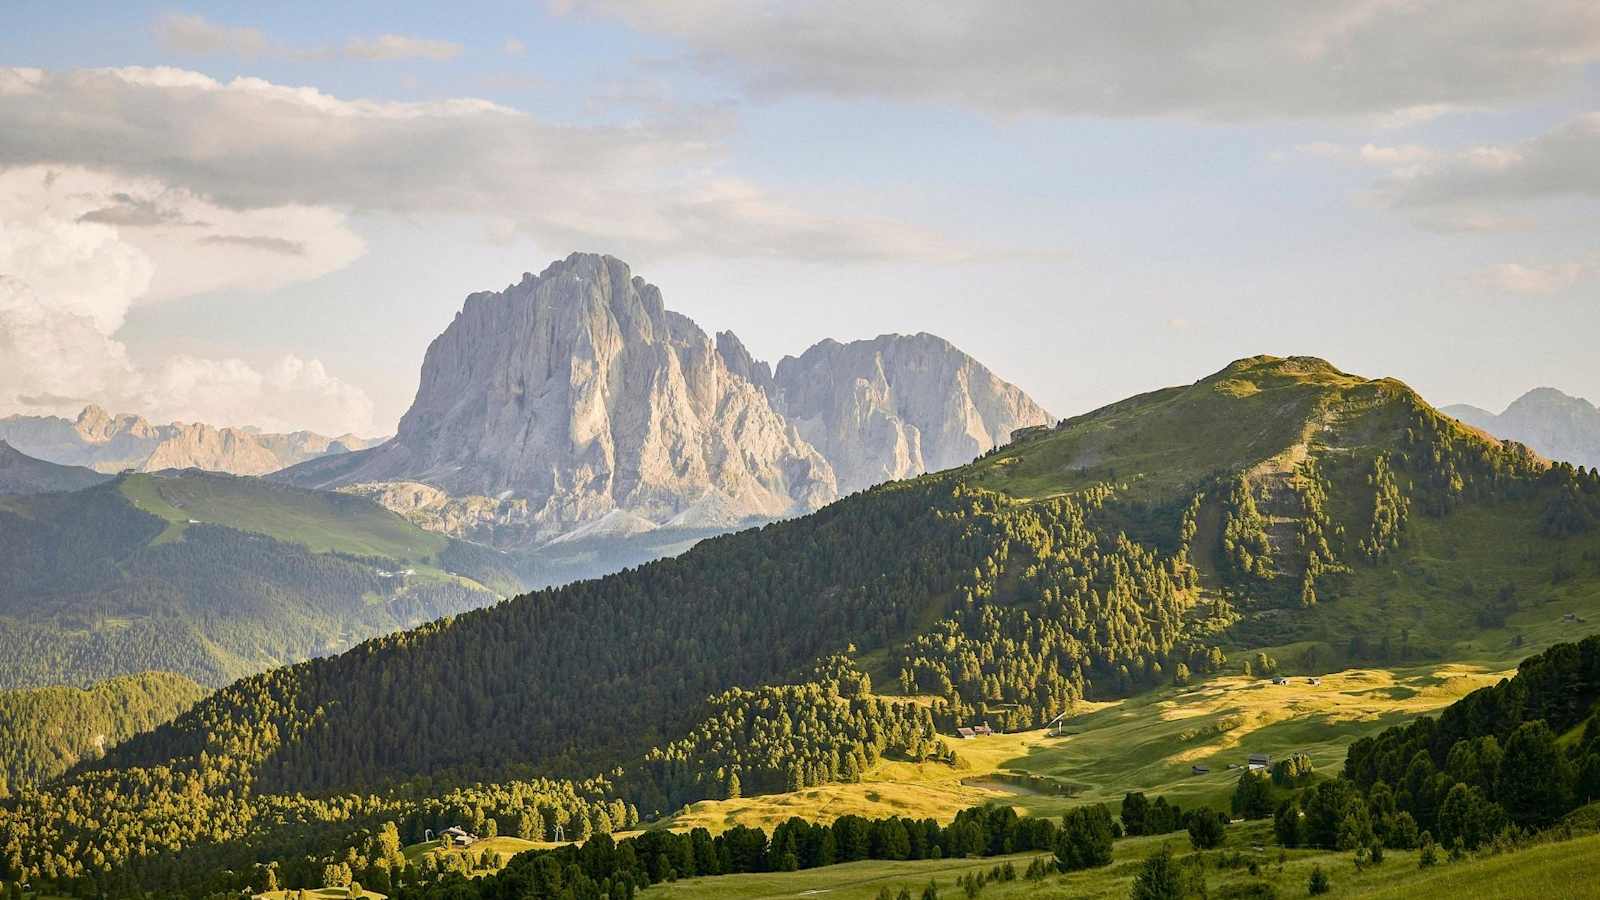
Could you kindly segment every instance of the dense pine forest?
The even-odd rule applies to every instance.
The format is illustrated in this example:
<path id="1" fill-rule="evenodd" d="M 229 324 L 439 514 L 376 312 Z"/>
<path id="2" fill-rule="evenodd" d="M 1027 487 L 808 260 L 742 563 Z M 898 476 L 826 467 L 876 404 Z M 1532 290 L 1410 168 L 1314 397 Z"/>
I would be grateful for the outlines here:
<path id="1" fill-rule="evenodd" d="M 983 721 L 1005 731 L 1039 726 L 1087 699 L 1115 698 L 1237 667 L 1258 648 L 1295 640 L 1379 563 L 1405 555 L 1411 522 L 1499 504 L 1537 505 L 1539 526 L 1500 535 L 1509 542 L 1585 534 L 1600 517 L 1600 474 L 1545 462 L 1442 417 L 1398 382 L 1358 380 L 1316 360 L 1245 360 L 1195 385 L 1152 393 L 1029 435 L 961 469 L 871 489 L 801 518 L 707 541 L 685 554 L 600 579 L 537 592 L 364 643 L 343 654 L 269 671 L 231 683 L 170 723 L 125 742 L 98 764 L 45 787 L 20 791 L 0 809 L 0 877 L 49 881 L 81 894 L 127 895 L 141 888 L 184 897 L 244 887 L 269 860 L 286 886 L 314 885 L 325 865 L 344 865 L 372 883 L 416 884 L 440 873 L 407 872 L 387 850 L 387 827 L 408 844 L 446 823 L 470 822 L 529 837 L 590 836 L 657 820 L 689 801 L 850 781 L 879 758 L 955 763 L 936 733 Z M 1407 652 L 1437 654 L 1440 643 L 1418 633 Z M 1500 601 L 1470 598 L 1474 615 Z"/>
<path id="2" fill-rule="evenodd" d="M 111 679 L 87 689 L 60 687 L 0 691 L 0 798 L 8 797 L 11 790 L 46 782 L 82 762 L 98 759 L 105 750 L 133 736 L 170 720 L 204 696 L 205 690 L 188 679 L 171 673 L 154 672 Z"/>

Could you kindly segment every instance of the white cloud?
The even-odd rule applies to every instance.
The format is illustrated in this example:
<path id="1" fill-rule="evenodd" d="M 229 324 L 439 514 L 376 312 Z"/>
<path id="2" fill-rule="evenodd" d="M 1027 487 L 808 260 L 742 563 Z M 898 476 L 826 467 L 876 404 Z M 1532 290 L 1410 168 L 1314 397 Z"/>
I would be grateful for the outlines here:
<path id="1" fill-rule="evenodd" d="M 1414 144 L 1386 146 L 1369 143 L 1357 146 L 1326 142 L 1315 142 L 1298 145 L 1295 149 L 1304 155 L 1341 162 L 1391 170 L 1414 168 L 1437 159 L 1439 154 L 1432 149 Z"/>
<path id="2" fill-rule="evenodd" d="M 377 61 L 417 59 L 436 61 L 446 61 L 459 55 L 464 48 L 460 44 L 442 40 L 427 39 L 391 34 L 384 34 L 373 38 L 352 38 L 345 44 L 344 52 L 347 57 Z"/>
<path id="3" fill-rule="evenodd" d="M 86 400 L 119 392 L 136 377 L 124 346 L 110 338 L 106 329 L 90 314 L 73 309 L 81 304 L 71 294 L 41 297 L 30 283 L 17 276 L 0 273 L 0 412 L 72 412 Z M 123 273 L 102 261 L 100 268 L 112 279 Z M 56 398 L 43 409 L 23 398 Z M 8 235 L 0 236 L 0 250 L 6 249 Z"/>
<path id="4" fill-rule="evenodd" d="M 1545 295 L 1567 289 L 1592 272 L 1591 267 L 1579 262 L 1567 262 L 1544 265 L 1528 265 L 1517 263 L 1504 263 L 1493 266 L 1480 275 L 1480 281 L 1495 290 L 1523 295 Z"/>
<path id="5" fill-rule="evenodd" d="M 247 59 L 278 52 L 262 31 L 255 28 L 219 25 L 197 15 L 169 14 L 159 18 L 154 28 L 158 42 L 170 52 L 195 55 L 227 54 L 243 57 Z"/>
<path id="6" fill-rule="evenodd" d="M 53 284 L 52 294 L 104 309 L 126 307 L 123 297 L 152 302 L 223 290 L 262 293 L 341 269 L 364 253 L 364 241 L 347 226 L 345 215 L 329 208 L 295 205 L 242 209 L 224 207 L 190 190 L 170 187 L 156 178 L 123 175 L 73 166 L 34 165 L 0 171 L 0 222 L 11 237 L 0 251 L 0 271 L 31 282 Z M 101 252 L 119 254 L 125 265 L 143 267 L 143 283 L 137 288 L 54 248 L 71 247 L 73 242 L 95 241 Z M 19 250 L 30 224 L 51 229 L 37 236 L 41 244 Z M 63 259 L 64 272 L 40 278 L 37 268 L 54 259 Z M 92 284 L 71 284 L 66 279 L 75 271 Z M 100 318 L 110 333 L 121 323 Z"/>
<path id="7" fill-rule="evenodd" d="M 374 430 L 372 404 L 360 390 L 329 376 L 319 362 L 288 358 L 261 372 L 241 361 L 176 357 L 146 371 L 132 362 L 117 333 L 136 304 L 222 288 L 258 291 L 343 266 L 362 247 L 359 239 L 343 228 L 342 219 L 326 210 L 273 209 L 241 211 L 221 209 L 185 191 L 170 190 L 156 182 L 75 168 L 24 167 L 0 172 L 0 414 L 15 412 L 73 414 L 87 401 L 161 420 L 181 419 L 219 424 L 259 424 L 265 427 L 310 427 L 335 433 Z M 261 249 L 259 241 L 283 240 L 280 229 L 293 228 L 304 252 L 291 255 Z"/>
<path id="8" fill-rule="evenodd" d="M 562 0 L 551 7 L 603 15 L 678 41 L 694 65 L 733 78 L 756 96 L 820 95 L 950 104 L 1000 114 L 1187 116 L 1205 119 L 1362 116 L 1402 125 L 1436 116 L 1448 109 L 1501 103 L 1578 83 L 1585 66 L 1600 59 L 1600 7 L 1589 0 L 1540 0 L 1511 4 L 1496 0 L 1353 0 L 1289 4 L 1278 0 L 1203 0 L 1182 4 L 1122 4 L 1080 0 L 1020 0 L 995 4 L 972 0 L 898 0 L 876 3 L 830 0 L 799 4 L 773 0 Z"/>
<path id="9" fill-rule="evenodd" d="M 220 24 L 198 15 L 170 13 L 159 17 L 152 28 L 156 39 L 164 49 L 175 54 L 195 56 L 227 55 L 249 60 L 265 57 L 305 60 L 322 60 L 341 55 L 348 59 L 375 61 L 413 60 L 448 61 L 458 56 L 465 49 L 461 44 L 449 41 L 393 34 L 382 34 L 375 37 L 351 37 L 341 46 L 293 47 L 276 42 L 258 28 Z"/>
<path id="10" fill-rule="evenodd" d="M 351 431 L 361 434 L 375 433 L 373 403 L 364 391 L 329 375 L 321 362 L 288 354 L 262 371 L 236 358 L 216 360 L 182 356 L 171 357 L 150 377 L 148 406 L 160 421 L 197 421 L 215 424 L 255 425 L 269 431 L 310 430 L 333 436 Z"/>
<path id="11" fill-rule="evenodd" d="M 1589 113 L 1577 117 L 1543 135 L 1514 145 L 1478 146 L 1447 157 L 1423 171 L 1385 184 L 1385 194 L 1395 205 L 1421 207 L 1492 202 L 1522 201 L 1563 196 L 1600 197 L 1600 113 Z"/>
<path id="12" fill-rule="evenodd" d="M 426 214 L 468 214 L 505 219 L 559 253 L 583 245 L 637 257 L 665 254 L 774 255 L 797 259 L 950 259 L 960 252 L 927 229 L 878 219 L 812 213 L 752 184 L 721 173 L 728 122 L 720 112 L 677 109 L 646 124 L 575 126 L 549 123 L 482 99 L 398 102 L 341 99 L 309 87 L 289 87 L 249 77 L 221 83 L 198 73 L 165 67 L 57 72 L 0 68 L 0 119 L 8 123 L 7 139 L 0 143 L 0 165 L 97 165 L 112 159 L 121 175 L 179 187 L 224 210 L 312 208 Z"/>

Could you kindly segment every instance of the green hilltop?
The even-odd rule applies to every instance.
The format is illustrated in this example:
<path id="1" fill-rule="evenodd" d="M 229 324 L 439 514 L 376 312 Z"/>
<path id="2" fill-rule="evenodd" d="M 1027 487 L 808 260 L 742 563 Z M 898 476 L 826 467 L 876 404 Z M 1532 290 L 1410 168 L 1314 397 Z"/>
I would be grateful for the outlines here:
<path id="1" fill-rule="evenodd" d="M 1123 776 L 1150 788 L 1173 784 L 1193 761 L 1220 762 L 1258 729 L 1277 751 L 1309 741 L 1330 754 L 1394 721 L 1382 711 L 1386 690 L 1407 713 L 1444 706 L 1458 691 L 1429 692 L 1431 666 L 1497 673 L 1600 616 L 1600 475 L 1548 461 L 1444 417 L 1399 381 L 1353 377 L 1318 359 L 1253 357 L 1193 384 L 1142 395 L 1018 438 L 965 467 L 866 490 L 807 516 L 705 541 L 684 554 L 587 582 L 537 592 L 227 685 L 172 722 L 119 746 L 102 764 L 17 807 L 13 821 L 57 839 L 26 851 L 17 865 L 42 872 L 42 855 L 91 846 L 128 877 L 182 879 L 175 871 L 238 870 L 246 859 L 302 857 L 308 828 L 335 840 L 358 822 L 396 821 L 406 843 L 461 817 L 526 824 L 524 839 L 626 827 L 721 802 L 731 818 L 749 797 L 833 797 L 893 771 L 971 799 L 963 768 L 996 784 L 1019 784 L 1020 805 L 1060 810 L 1056 790 L 1114 795 Z M 1226 686 L 1276 671 L 1316 674 L 1358 668 L 1402 671 L 1392 682 L 1363 681 L 1361 703 L 1316 703 L 1336 733 L 1314 735 L 1306 720 L 1253 720 L 1272 698 L 1232 699 Z M 1123 775 L 1059 745 L 1018 742 L 1015 756 L 976 763 L 954 729 L 978 723 L 1032 736 L 1050 721 L 1126 726 L 1132 764 Z M 153 807 L 207 826 L 154 853 L 137 849 Z M 182 523 L 182 545 L 208 529 L 186 520 L 211 501 L 163 494 L 176 513 L 159 516 L 146 543 Z M 1218 685 L 1195 733 L 1166 726 L 1195 682 Z M 92 798 L 137 786 L 142 801 L 102 810 Z M 354 819 L 329 810 L 334 796 L 367 811 Z M 1190 795 L 1210 803 L 1220 786 L 1204 780 Z M 70 823 L 98 820 L 94 836 Z"/>

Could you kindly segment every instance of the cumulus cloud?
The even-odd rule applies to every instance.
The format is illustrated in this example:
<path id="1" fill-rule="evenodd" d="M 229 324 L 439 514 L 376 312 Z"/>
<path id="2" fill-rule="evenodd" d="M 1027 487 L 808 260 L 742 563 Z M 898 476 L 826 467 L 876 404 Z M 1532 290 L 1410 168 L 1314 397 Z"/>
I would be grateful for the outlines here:
<path id="1" fill-rule="evenodd" d="M 829 0 L 800 4 L 771 0 L 562 0 L 552 8 L 612 17 L 642 31 L 674 38 L 701 69 L 735 79 L 756 96 L 819 95 L 952 104 L 996 114 L 1187 116 L 1205 119 L 1280 117 L 1375 116 L 1394 123 L 1435 116 L 1448 109 L 1504 102 L 1574 83 L 1600 55 L 1600 7 L 1588 0 L 1535 0 L 1511 5 L 1497 0 L 1348 0 L 1325 3 L 1285 3 L 1280 0 L 1205 0 L 1184 4 L 1112 4 L 1083 0 L 1020 0 L 1000 4 L 966 0 L 900 0 L 878 3 Z"/>
<path id="2" fill-rule="evenodd" d="M 370 435 L 375 432 L 373 403 L 365 392 L 330 375 L 321 362 L 288 355 L 262 369 L 233 358 L 217 360 L 175 355 L 149 376 L 147 408 L 161 421 L 197 421 L 215 424 L 256 425 L 265 430 L 282 432 L 305 429 L 331 435 L 353 432 Z"/>
<path id="3" fill-rule="evenodd" d="M 405 103 L 342 99 L 309 87 L 289 87 L 249 77 L 224 83 L 194 72 L 167 67 L 63 71 L 0 69 L 0 118 L 9 124 L 0 142 L 0 165 L 53 164 L 97 165 L 112 159 L 121 174 L 179 186 L 223 210 L 332 208 L 343 211 L 481 215 L 512 221 L 518 230 L 555 247 L 600 246 L 639 257 L 663 254 L 775 255 L 798 259 L 949 259 L 960 252 L 928 229 L 891 221 L 813 213 L 750 183 L 721 174 L 729 122 L 722 112 L 683 110 L 640 124 L 576 126 L 550 123 L 479 98 Z"/>
<path id="4" fill-rule="evenodd" d="M 72 414 L 87 401 L 164 420 L 180 419 L 213 423 L 372 431 L 373 405 L 363 392 L 330 376 L 318 362 L 289 357 L 260 372 L 241 360 L 170 359 L 148 370 L 135 364 L 117 334 L 135 305 L 216 289 L 260 290 L 342 266 L 360 252 L 361 242 L 326 210 L 267 209 L 255 211 L 226 210 L 151 180 L 75 168 L 26 167 L 0 172 L 0 414 L 18 411 Z M 277 228 L 303 228 L 294 233 L 318 238 L 290 260 L 249 240 L 279 241 Z M 209 222 L 222 223 L 229 231 L 215 235 Z"/>
<path id="5" fill-rule="evenodd" d="M 94 235 L 111 253 L 136 254 L 146 268 L 143 286 L 130 290 L 118 279 L 99 292 L 91 286 L 67 285 L 58 277 L 25 279 L 59 286 L 54 295 L 83 298 L 104 294 L 152 302 L 223 290 L 262 293 L 341 269 L 364 253 L 365 242 L 348 227 L 345 214 L 329 208 L 294 204 L 246 209 L 225 207 L 191 190 L 172 187 L 159 179 L 71 166 L 31 165 L 0 171 L 0 221 L 11 240 L 5 241 L 14 252 L 30 223 L 50 223 L 30 252 L 33 259 L 53 259 L 68 234 L 77 242 Z M 18 275 L 19 267 L 39 265 L 22 258 L 0 259 L 0 273 Z M 79 269 L 87 278 L 102 279 L 104 274 L 87 265 Z M 111 227 L 73 229 L 71 225 Z M 120 300 L 105 305 L 127 308 Z"/>
<path id="6" fill-rule="evenodd" d="M 1592 272 L 1592 267 L 1580 262 L 1567 262 L 1544 265 L 1528 265 L 1517 263 L 1504 263 L 1493 266 L 1481 274 L 1480 280 L 1492 289 L 1522 295 L 1542 295 L 1554 293 L 1567 289 Z"/>

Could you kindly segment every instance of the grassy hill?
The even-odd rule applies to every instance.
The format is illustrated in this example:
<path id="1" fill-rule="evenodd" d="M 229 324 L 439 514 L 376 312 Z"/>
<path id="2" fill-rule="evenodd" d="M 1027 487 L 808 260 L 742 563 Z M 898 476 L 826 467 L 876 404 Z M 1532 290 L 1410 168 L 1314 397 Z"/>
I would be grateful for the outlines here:
<path id="1" fill-rule="evenodd" d="M 83 781 L 101 791 L 167 780 L 92 840 L 116 864 L 149 876 L 174 858 L 225 869 L 287 844 L 282 821 L 298 817 L 332 833 L 349 819 L 308 794 L 400 816 L 405 840 L 447 820 L 431 802 L 454 790 L 449 815 L 584 823 L 621 809 L 686 825 L 771 815 L 896 804 L 929 815 L 1006 791 L 1042 813 L 1143 785 L 1214 803 L 1228 787 L 1217 767 L 1243 752 L 1309 749 L 1326 770 L 1354 740 L 1448 701 L 1600 614 L 1600 476 L 1550 463 L 1443 417 L 1398 381 L 1351 376 L 1320 360 L 1255 357 L 1188 386 L 1156 391 L 1027 435 L 963 468 L 867 490 L 809 516 L 706 541 L 682 555 L 598 580 L 540 592 L 229 685 L 174 722 L 128 742 Z M 165 493 L 141 546 L 183 546 L 205 534 L 205 496 Z M 135 852 L 145 807 L 176 808 L 208 826 L 156 855 Z M 976 722 L 1033 735 L 961 742 L 928 738 Z M 192 781 L 233 791 L 231 803 L 202 802 L 183 793 Z M 66 845 L 59 804 L 42 797 L 24 815 L 46 817 Z M 1270 668 L 1297 674 L 1303 681 L 1282 689 L 1260 683 Z M 1064 713 L 1072 736 L 1048 739 L 1036 729 Z M 315 529 L 269 524 L 278 540 Z M 1185 776 L 1196 761 L 1213 764 L 1212 778 Z M 852 668 L 818 664 L 844 655 Z M 1311 691 L 1305 675 L 1328 675 Z"/>
<path id="2" fill-rule="evenodd" d="M 188 471 L 129 475 L 78 492 L 0 498 L 0 541 L 13 550 L 0 557 L 0 687 L 80 684 L 145 669 L 173 671 L 214 687 L 255 671 L 342 649 L 374 634 L 485 605 L 514 590 L 514 578 L 495 553 L 423 531 L 374 504 L 352 497 L 297 490 L 249 478 Z"/>

